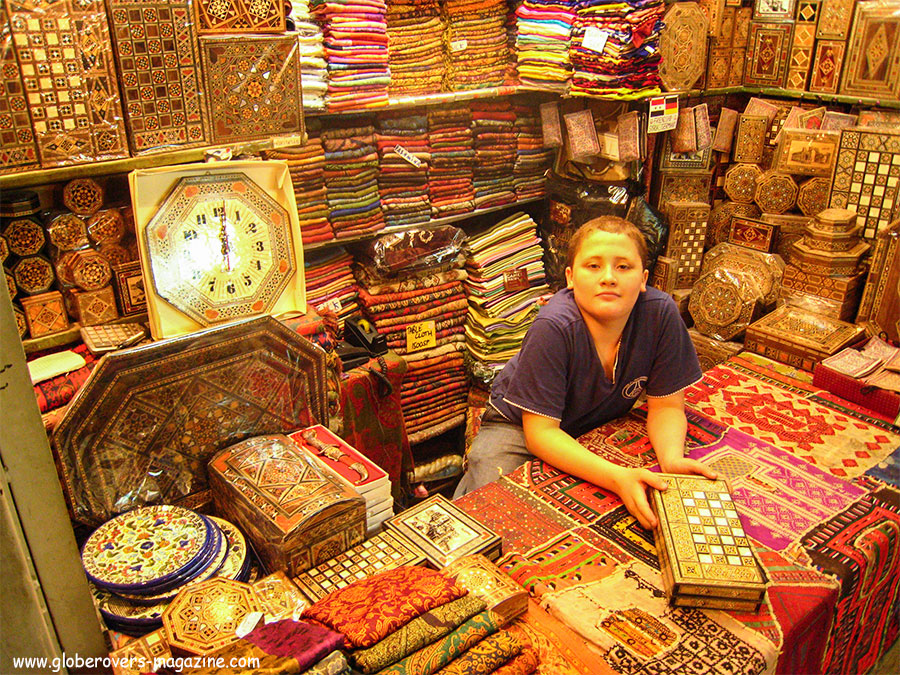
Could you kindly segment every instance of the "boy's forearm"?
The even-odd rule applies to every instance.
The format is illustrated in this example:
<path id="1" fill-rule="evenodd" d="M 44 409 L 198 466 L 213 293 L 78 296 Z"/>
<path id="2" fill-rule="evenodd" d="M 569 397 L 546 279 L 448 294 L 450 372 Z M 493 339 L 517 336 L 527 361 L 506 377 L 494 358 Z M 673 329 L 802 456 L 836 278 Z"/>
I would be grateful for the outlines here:
<path id="1" fill-rule="evenodd" d="M 650 405 L 648 409 L 647 427 L 649 440 L 654 449 L 661 468 L 665 471 L 668 465 L 684 456 L 687 421 L 683 406 L 672 405 L 654 406 Z"/>

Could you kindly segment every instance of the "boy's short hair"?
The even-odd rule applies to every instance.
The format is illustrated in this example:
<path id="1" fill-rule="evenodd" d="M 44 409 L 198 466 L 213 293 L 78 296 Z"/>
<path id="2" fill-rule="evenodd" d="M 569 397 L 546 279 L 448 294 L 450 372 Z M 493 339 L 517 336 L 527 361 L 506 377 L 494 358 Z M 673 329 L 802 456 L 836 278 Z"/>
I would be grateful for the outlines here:
<path id="1" fill-rule="evenodd" d="M 629 237 L 635 244 L 638 250 L 644 270 L 649 267 L 649 257 L 647 244 L 643 234 L 632 222 L 616 216 L 602 216 L 590 220 L 581 225 L 571 237 L 569 241 L 567 253 L 567 267 L 573 267 L 575 258 L 584 240 L 593 232 L 600 231 L 616 234 L 623 234 Z"/>

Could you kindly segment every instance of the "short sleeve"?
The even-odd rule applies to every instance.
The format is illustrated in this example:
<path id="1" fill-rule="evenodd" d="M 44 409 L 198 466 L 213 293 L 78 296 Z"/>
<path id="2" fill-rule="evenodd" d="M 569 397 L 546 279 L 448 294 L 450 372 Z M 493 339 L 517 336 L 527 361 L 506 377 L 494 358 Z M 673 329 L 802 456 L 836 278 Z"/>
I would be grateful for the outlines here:
<path id="1" fill-rule="evenodd" d="M 647 386 L 647 395 L 654 397 L 664 397 L 678 392 L 702 379 L 702 372 L 695 348 L 685 325 L 673 300 L 669 296 L 662 304 L 659 317 L 660 329 Z"/>
<path id="2" fill-rule="evenodd" d="M 516 370 L 510 380 L 503 395 L 503 399 L 506 403 L 522 410 L 558 420 L 562 419 L 565 408 L 568 376 L 567 362 L 569 350 L 568 342 L 558 326 L 551 322 L 538 318 L 529 329 L 520 352 L 517 356 Z"/>

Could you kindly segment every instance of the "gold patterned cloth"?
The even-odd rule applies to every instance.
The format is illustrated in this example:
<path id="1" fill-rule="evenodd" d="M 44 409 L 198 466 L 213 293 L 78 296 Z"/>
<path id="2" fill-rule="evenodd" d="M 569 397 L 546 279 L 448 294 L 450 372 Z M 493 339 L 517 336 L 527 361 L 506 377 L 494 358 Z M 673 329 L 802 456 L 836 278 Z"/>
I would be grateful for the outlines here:
<path id="1" fill-rule="evenodd" d="M 439 671 L 437 675 L 481 675 L 493 672 L 520 654 L 524 646 L 518 637 L 505 630 L 487 637 L 472 647 Z"/>

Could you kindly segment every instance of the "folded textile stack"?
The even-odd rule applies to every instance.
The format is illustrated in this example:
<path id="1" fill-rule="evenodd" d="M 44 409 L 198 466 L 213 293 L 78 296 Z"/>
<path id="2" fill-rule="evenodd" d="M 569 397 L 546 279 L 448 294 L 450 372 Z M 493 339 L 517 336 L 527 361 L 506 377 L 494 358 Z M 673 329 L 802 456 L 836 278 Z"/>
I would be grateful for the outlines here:
<path id="1" fill-rule="evenodd" d="M 302 94 L 304 109 L 323 109 L 325 105 L 325 95 L 327 88 L 327 68 L 321 28 L 312 19 L 309 7 L 309 0 L 291 0 L 291 11 L 290 15 L 293 20 L 294 28 L 298 34 Z"/>
<path id="2" fill-rule="evenodd" d="M 474 211 L 473 165 L 475 153 L 472 142 L 471 111 L 467 104 L 457 104 L 452 106 L 428 109 L 428 136 L 431 153 L 431 163 L 428 170 L 430 199 L 432 214 L 436 218 Z"/>
<path id="3" fill-rule="evenodd" d="M 503 618 L 487 608 L 487 601 L 464 589 L 462 585 L 437 571 L 421 567 L 403 566 L 363 579 L 333 592 L 305 610 L 303 616 L 345 636 L 351 663 L 363 674 L 378 672 L 391 675 L 414 673 L 443 673 L 447 675 L 503 672 L 527 675 L 539 665 L 535 650 L 512 633 L 502 629 Z M 373 597 L 380 599 L 376 604 L 368 600 Z"/>
<path id="4" fill-rule="evenodd" d="M 333 126 L 321 133 L 325 156 L 324 174 L 329 215 L 329 219 L 337 239 L 346 238 L 375 232 L 384 228 L 384 222 L 378 190 L 378 154 L 376 149 L 374 129 L 371 125 L 357 126 Z"/>
<path id="5" fill-rule="evenodd" d="M 444 0 L 442 7 L 445 27 L 444 42 L 448 60 L 444 85 L 445 90 L 454 91 L 484 88 L 503 84 L 510 57 L 507 30 L 507 6 L 505 0 Z"/>
<path id="6" fill-rule="evenodd" d="M 515 127 L 515 113 L 510 102 L 506 100 L 495 101 L 479 100 L 471 103 L 472 117 L 473 145 L 475 149 L 473 180 L 476 208 L 487 208 L 515 202 L 516 196 L 513 172 L 517 157 L 517 143 Z"/>
<path id="7" fill-rule="evenodd" d="M 516 11 L 517 27 L 516 49 L 519 78 L 522 84 L 549 90 L 564 92 L 568 89 L 572 68 L 569 59 L 570 37 L 575 17 L 574 0 L 525 0 Z"/>
<path id="8" fill-rule="evenodd" d="M 554 149 L 545 147 L 543 136 L 539 108 L 523 105 L 514 105 L 513 109 L 516 117 L 515 128 L 517 143 L 517 156 L 513 173 L 516 194 L 518 201 L 542 197 L 545 193 L 546 173 L 551 164 L 554 154 Z"/>
<path id="9" fill-rule="evenodd" d="M 444 65 L 442 41 L 443 25 L 437 0 L 392 0 L 387 9 L 388 51 L 391 76 L 389 90 L 392 95 L 416 95 L 440 92 L 444 73 Z"/>
<path id="10" fill-rule="evenodd" d="M 466 343 L 470 353 L 482 366 L 478 375 L 483 378 L 491 372 L 495 375 L 520 348 L 522 341 L 538 310 L 537 298 L 550 290 L 546 282 L 542 257 L 543 253 L 536 223 L 525 213 L 516 213 L 479 235 L 470 238 L 468 243 L 467 278 L 464 283 L 468 305 L 466 325 Z"/>
<path id="11" fill-rule="evenodd" d="M 576 14 L 570 44 L 570 61 L 574 70 L 570 91 L 571 95 L 614 95 L 620 98 L 638 98 L 661 92 L 658 68 L 660 59 L 658 45 L 665 5 L 664 0 L 576 0 Z"/>
<path id="12" fill-rule="evenodd" d="M 388 62 L 388 42 L 386 20 L 386 5 L 384 0 L 311 0 L 311 8 L 318 22 L 323 28 L 328 74 L 328 88 L 326 94 L 326 105 L 329 110 L 365 109 L 386 106 L 388 102 L 387 88 L 390 81 L 390 72 Z"/>
<path id="13" fill-rule="evenodd" d="M 341 247 L 306 255 L 304 260 L 307 302 L 318 310 L 324 308 L 330 309 L 338 315 L 339 325 L 342 330 L 344 319 L 358 312 L 358 288 L 350 267 L 354 258 Z"/>
<path id="14" fill-rule="evenodd" d="M 415 114 L 409 111 L 381 113 L 376 121 L 376 141 L 380 162 L 378 182 L 384 218 L 387 225 L 405 226 L 426 223 L 431 219 L 431 208 L 428 197 L 428 168 L 431 159 L 428 141 L 427 118 L 424 114 Z"/>

